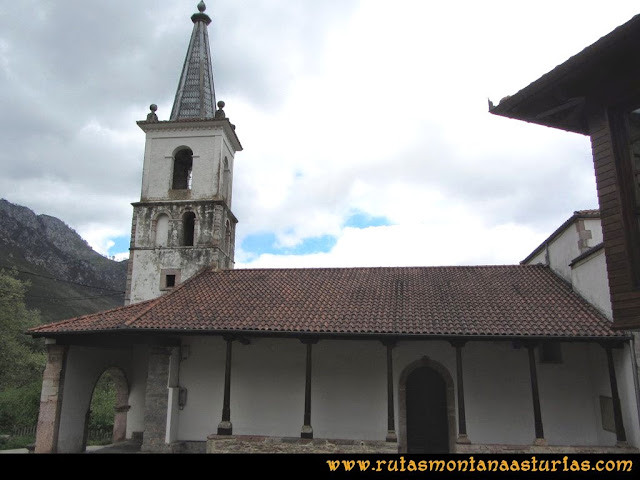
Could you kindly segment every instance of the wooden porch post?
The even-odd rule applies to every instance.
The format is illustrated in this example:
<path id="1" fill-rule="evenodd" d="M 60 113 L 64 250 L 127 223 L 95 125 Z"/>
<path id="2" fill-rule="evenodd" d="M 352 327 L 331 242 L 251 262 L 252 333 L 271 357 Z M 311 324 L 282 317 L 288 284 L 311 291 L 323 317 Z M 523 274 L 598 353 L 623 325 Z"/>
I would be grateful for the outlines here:
<path id="1" fill-rule="evenodd" d="M 397 442 L 398 440 L 395 428 L 394 390 L 393 377 L 393 357 L 392 352 L 396 344 L 395 340 L 384 340 L 382 343 L 386 346 L 387 366 L 387 392 L 388 414 L 388 430 L 386 438 L 387 442 Z"/>
<path id="2" fill-rule="evenodd" d="M 318 339 L 301 339 L 301 342 L 306 345 L 306 362 L 305 385 L 305 402 L 303 426 L 301 430 L 301 438 L 312 439 L 313 437 L 313 429 L 311 423 L 311 392 L 312 358 L 312 345 L 317 343 Z"/>
<path id="3" fill-rule="evenodd" d="M 471 443 L 467 435 L 466 424 L 466 417 L 464 395 L 463 368 L 462 363 L 462 348 L 466 342 L 461 340 L 455 340 L 450 343 L 455 347 L 456 351 L 457 388 L 458 414 L 458 437 L 455 443 L 465 444 L 469 444 Z"/>
<path id="4" fill-rule="evenodd" d="M 225 336 L 223 337 L 226 342 L 226 354 L 225 373 L 224 396 L 224 400 L 222 414 L 222 419 L 218 426 L 218 435 L 232 435 L 232 424 L 230 420 L 230 391 L 231 371 L 232 347 L 233 337 L 229 336 Z"/>
<path id="5" fill-rule="evenodd" d="M 621 409 L 621 405 L 618 390 L 614 361 L 613 363 L 612 345 L 608 344 L 605 347 L 607 358 L 611 389 L 613 408 L 615 427 L 616 431 L 617 445 L 626 445 L 626 434 L 623 421 Z"/>
<path id="6" fill-rule="evenodd" d="M 528 351 L 531 386 L 533 403 L 535 430 L 535 438 L 534 445 L 546 445 L 546 441 L 544 437 L 543 425 L 542 421 L 538 385 L 537 373 L 535 355 L 535 344 L 531 343 L 525 345 Z"/>

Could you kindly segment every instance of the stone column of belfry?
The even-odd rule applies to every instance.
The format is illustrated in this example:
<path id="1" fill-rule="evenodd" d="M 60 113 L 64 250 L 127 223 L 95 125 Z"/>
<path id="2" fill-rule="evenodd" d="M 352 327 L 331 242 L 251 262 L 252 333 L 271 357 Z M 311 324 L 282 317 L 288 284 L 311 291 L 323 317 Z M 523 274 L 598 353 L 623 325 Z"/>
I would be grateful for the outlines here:
<path id="1" fill-rule="evenodd" d="M 613 408 L 614 419 L 617 443 L 618 446 L 626 446 L 626 434 L 624 426 L 618 389 L 613 356 L 612 348 L 619 348 L 623 346 L 621 344 L 617 345 L 606 344 L 604 347 L 606 351 L 607 361 L 609 374 Z"/>
<path id="2" fill-rule="evenodd" d="M 543 424 L 542 420 L 538 384 L 535 354 L 535 343 L 527 343 L 526 346 L 528 353 L 530 372 L 530 376 L 534 414 L 535 436 L 534 445 L 543 446 L 547 445 L 544 435 Z"/>
<path id="3" fill-rule="evenodd" d="M 36 436 L 35 453 L 56 453 L 57 449 L 58 437 L 63 396 L 63 389 L 66 366 L 66 354 L 68 349 L 67 345 L 58 345 L 47 340 L 47 363 L 43 375 L 43 381 L 40 402 L 40 406 Z"/>
<path id="4" fill-rule="evenodd" d="M 466 416 L 464 394 L 463 369 L 462 358 L 462 348 L 466 342 L 462 340 L 455 340 L 450 343 L 455 347 L 456 353 L 456 373 L 458 413 L 458 437 L 455 443 L 464 444 L 469 444 L 471 443 L 467 435 L 466 424 Z"/>
<path id="5" fill-rule="evenodd" d="M 386 348 L 387 372 L 387 429 L 386 442 L 393 442 L 397 443 L 398 439 L 395 427 L 394 388 L 393 377 L 393 357 L 392 352 L 396 344 L 396 340 L 390 340 L 386 339 L 381 342 Z"/>
<path id="6" fill-rule="evenodd" d="M 313 439 L 313 429 L 311 423 L 311 393 L 312 371 L 312 345 L 318 342 L 318 339 L 312 338 L 299 339 L 306 347 L 305 379 L 305 400 L 303 425 L 301 431 L 301 438 L 309 439 Z"/>

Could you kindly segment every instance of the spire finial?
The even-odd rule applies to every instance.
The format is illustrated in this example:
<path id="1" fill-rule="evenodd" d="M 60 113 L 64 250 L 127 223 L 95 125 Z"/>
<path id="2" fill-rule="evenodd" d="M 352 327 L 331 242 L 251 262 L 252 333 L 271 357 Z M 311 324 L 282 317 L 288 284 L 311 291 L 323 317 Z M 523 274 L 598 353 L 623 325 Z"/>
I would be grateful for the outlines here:
<path id="1" fill-rule="evenodd" d="M 150 108 L 150 112 L 147 116 L 147 121 L 150 122 L 157 122 L 158 118 L 155 112 L 157 111 L 157 105 L 155 104 L 151 104 L 149 108 Z"/>
<path id="2" fill-rule="evenodd" d="M 198 3 L 197 8 L 199 12 L 192 15 L 191 20 L 195 23 L 199 21 L 203 21 L 208 26 L 211 22 L 211 18 L 205 13 L 206 7 L 205 3 L 202 0 Z"/>
<path id="3" fill-rule="evenodd" d="M 222 119 L 227 118 L 223 109 L 225 106 L 225 102 L 221 100 L 217 102 L 218 110 L 216 110 L 214 118 L 217 119 Z"/>

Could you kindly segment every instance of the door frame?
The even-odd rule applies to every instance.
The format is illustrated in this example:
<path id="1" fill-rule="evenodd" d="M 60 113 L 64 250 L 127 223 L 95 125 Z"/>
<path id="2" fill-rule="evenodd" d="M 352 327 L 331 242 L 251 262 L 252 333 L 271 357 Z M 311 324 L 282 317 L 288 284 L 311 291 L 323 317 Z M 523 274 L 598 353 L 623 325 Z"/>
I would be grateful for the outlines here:
<path id="1" fill-rule="evenodd" d="M 447 416 L 449 442 L 449 453 L 455 453 L 456 425 L 455 389 L 452 377 L 447 369 L 440 363 L 431 359 L 424 355 L 422 358 L 413 362 L 404 368 L 400 376 L 398 389 L 399 399 L 399 424 L 398 449 L 400 453 L 407 453 L 407 410 L 406 406 L 407 394 L 407 382 L 410 375 L 414 370 L 421 368 L 426 367 L 431 369 L 441 376 L 445 383 L 446 406 Z"/>

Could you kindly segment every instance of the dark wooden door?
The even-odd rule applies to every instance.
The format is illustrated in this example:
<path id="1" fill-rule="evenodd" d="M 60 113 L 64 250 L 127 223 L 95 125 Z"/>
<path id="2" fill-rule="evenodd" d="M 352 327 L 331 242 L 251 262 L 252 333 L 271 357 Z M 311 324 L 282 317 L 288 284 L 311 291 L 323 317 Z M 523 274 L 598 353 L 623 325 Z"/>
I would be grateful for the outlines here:
<path id="1" fill-rule="evenodd" d="M 442 377 L 435 371 L 427 367 L 420 367 L 412 372 L 407 379 L 406 390 L 407 438 L 407 447 L 408 453 L 444 453 L 449 451 L 449 441 L 446 392 L 446 385 Z"/>

